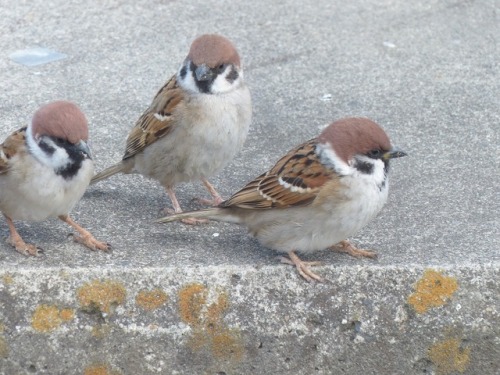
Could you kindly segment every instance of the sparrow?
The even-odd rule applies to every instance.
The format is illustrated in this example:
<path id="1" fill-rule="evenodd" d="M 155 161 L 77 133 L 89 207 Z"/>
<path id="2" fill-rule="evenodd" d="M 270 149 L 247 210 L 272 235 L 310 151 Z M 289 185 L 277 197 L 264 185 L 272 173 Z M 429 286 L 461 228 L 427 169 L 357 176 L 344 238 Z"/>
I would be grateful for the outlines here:
<path id="1" fill-rule="evenodd" d="M 68 214 L 83 195 L 94 173 L 94 168 L 90 150 L 87 144 L 88 136 L 87 118 L 75 104 L 67 101 L 55 101 L 43 106 L 36 111 L 29 125 L 14 132 L 0 146 L 0 210 L 5 217 L 11 234 L 7 240 L 19 253 L 29 256 L 37 256 L 42 251 L 36 245 L 25 243 L 15 228 L 13 220 L 40 221 L 50 217 L 57 217 L 75 229 L 79 234 L 73 236 L 74 240 L 93 250 L 108 250 L 110 245 L 95 239 L 92 234 L 73 221 Z"/>
<path id="2" fill-rule="evenodd" d="M 199 199 L 203 204 L 216 205 L 224 201 L 219 194 L 207 179 L 221 171 L 241 149 L 248 133 L 252 110 L 250 93 L 243 79 L 243 71 L 237 50 L 229 40 L 220 35 L 208 34 L 198 37 L 193 41 L 188 54 L 175 75 L 158 91 L 151 104 L 137 121 L 127 138 L 124 156 L 120 162 L 104 170 L 93 177 L 92 184 L 107 178 L 117 173 L 138 173 L 156 180 L 162 184 L 171 200 L 175 213 L 182 212 L 173 188 L 180 183 L 201 180 L 211 195 L 212 200 Z M 184 223 L 195 224 L 200 220 L 185 218 Z"/>
<path id="3" fill-rule="evenodd" d="M 279 252 L 287 253 L 289 258 L 282 257 L 282 261 L 295 266 L 299 274 L 308 281 L 322 281 L 321 277 L 313 272 L 309 267 L 320 263 L 302 261 L 295 252 L 309 253 L 328 248 L 355 256 L 376 257 L 375 253 L 357 248 L 345 239 L 356 233 L 376 216 L 387 201 L 389 185 L 389 160 L 407 155 L 402 151 L 393 147 L 385 131 L 377 123 L 365 118 L 346 118 L 334 122 L 324 129 L 319 136 L 292 149 L 267 172 L 256 178 L 227 200 L 212 208 L 167 216 L 157 221 L 164 223 L 191 217 L 241 224 L 247 227 L 252 235 L 264 246 Z"/>

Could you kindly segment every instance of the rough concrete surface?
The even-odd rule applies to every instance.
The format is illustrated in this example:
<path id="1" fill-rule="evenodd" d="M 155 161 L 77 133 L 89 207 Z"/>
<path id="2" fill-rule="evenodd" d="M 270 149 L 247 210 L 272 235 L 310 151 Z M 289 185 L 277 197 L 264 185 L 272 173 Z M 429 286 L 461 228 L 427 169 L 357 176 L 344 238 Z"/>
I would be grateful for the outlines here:
<path id="1" fill-rule="evenodd" d="M 90 188 L 71 215 L 98 238 L 111 242 L 114 250 L 109 254 L 90 252 L 66 237 L 71 230 L 58 220 L 16 224 L 23 238 L 44 248 L 44 256 L 27 259 L 0 242 L 0 374 L 500 374 L 500 338 L 499 133 L 500 123 L 499 102 L 498 3 L 492 0 L 465 1 L 457 0 L 402 2 L 384 0 L 324 1 L 214 1 L 113 0 L 84 2 L 4 0 L 0 2 L 0 104 L 1 138 L 27 123 L 39 105 L 60 98 L 76 101 L 88 116 L 97 171 L 120 159 L 127 133 L 162 84 L 176 71 L 194 37 L 208 31 L 226 35 L 239 47 L 254 102 L 254 117 L 244 150 L 213 182 L 225 198 L 266 169 L 291 147 L 318 134 L 325 125 L 344 116 L 368 116 L 382 125 L 395 143 L 411 155 L 392 163 L 390 200 L 378 218 L 352 239 L 359 246 L 378 250 L 379 260 L 361 260 L 326 251 L 304 258 L 324 263 L 316 271 L 329 282 L 315 285 L 301 280 L 293 269 L 276 261 L 276 254 L 263 248 L 239 226 L 215 223 L 194 227 L 152 224 L 169 201 L 160 185 L 138 176 L 117 176 Z M 28 68 L 9 60 L 10 53 L 30 47 L 44 47 L 67 55 L 67 59 Z M 200 184 L 184 184 L 176 190 L 184 208 L 199 208 L 191 197 L 207 194 Z M 5 221 L 0 221 L 0 235 L 5 239 L 9 232 Z"/>

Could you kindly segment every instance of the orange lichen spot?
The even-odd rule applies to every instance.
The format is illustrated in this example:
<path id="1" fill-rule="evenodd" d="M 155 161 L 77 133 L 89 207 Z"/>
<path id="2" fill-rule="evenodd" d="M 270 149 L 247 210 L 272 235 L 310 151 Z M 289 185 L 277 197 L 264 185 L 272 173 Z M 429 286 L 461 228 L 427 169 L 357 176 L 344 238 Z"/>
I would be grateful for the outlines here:
<path id="1" fill-rule="evenodd" d="M 215 356 L 219 358 L 232 358 L 236 360 L 240 360 L 243 355 L 243 346 L 241 340 L 237 331 L 225 328 L 221 332 L 217 332 L 213 335 L 212 340 L 212 351 Z"/>
<path id="2" fill-rule="evenodd" d="M 84 369 L 84 375 L 121 375 L 121 372 L 113 369 L 107 364 L 94 364 L 89 366 Z"/>
<path id="3" fill-rule="evenodd" d="M 9 353 L 9 349 L 7 343 L 4 338 L 0 336 L 0 358 L 7 358 Z"/>
<path id="4" fill-rule="evenodd" d="M 206 303 L 208 291 L 204 285 L 197 283 L 193 283 L 182 288 L 179 292 L 179 310 L 182 321 L 191 325 L 197 325 L 201 324 L 201 313 Z"/>
<path id="5" fill-rule="evenodd" d="M 166 293 L 160 289 L 155 289 L 151 291 L 142 290 L 138 293 L 136 297 L 136 304 L 145 310 L 150 311 L 158 308 L 165 304 L 168 298 Z"/>
<path id="6" fill-rule="evenodd" d="M 126 298 L 126 291 L 122 284 L 118 282 L 110 280 L 101 281 L 96 280 L 85 284 L 77 290 L 77 296 L 80 304 L 84 310 L 93 311 L 97 310 L 103 313 L 110 314 L 112 313 L 115 307 L 124 303 Z"/>
<path id="7" fill-rule="evenodd" d="M 7 273 L 5 274 L 4 274 L 2 278 L 3 282 L 5 285 L 9 285 L 13 283 L 14 281 L 14 280 L 13 276 Z"/>
<path id="8" fill-rule="evenodd" d="M 70 321 L 74 318 L 75 313 L 73 309 L 62 309 L 59 314 L 60 318 L 65 322 Z"/>
<path id="9" fill-rule="evenodd" d="M 417 313 L 425 313 L 429 309 L 433 307 L 437 307 L 445 305 L 458 288 L 458 283 L 456 278 L 445 276 L 434 270 L 429 269 L 425 271 L 423 276 L 416 284 L 415 292 L 410 295 L 407 302 L 412 306 Z"/>
<path id="10" fill-rule="evenodd" d="M 37 307 L 33 314 L 32 319 L 32 326 L 36 331 L 41 332 L 48 332 L 52 331 L 56 329 L 64 322 L 72 320 L 74 316 L 74 311 L 71 309 L 64 309 L 60 310 L 57 306 L 53 305 L 48 305 L 42 304 Z"/>
<path id="11" fill-rule="evenodd" d="M 437 374 L 446 375 L 456 372 L 462 373 L 466 371 L 470 361 L 470 348 L 460 348 L 461 340 L 453 338 L 438 342 L 429 348 L 429 358 L 437 368 Z"/>
<path id="12" fill-rule="evenodd" d="M 209 351 L 216 359 L 234 360 L 239 361 L 242 357 L 244 353 L 244 348 L 238 330 L 229 328 L 223 319 L 225 311 L 229 308 L 229 299 L 227 293 L 223 291 L 217 292 L 216 301 L 210 304 L 207 303 L 209 292 L 207 288 L 200 284 L 190 284 L 182 289 L 179 294 L 179 308 L 182 320 L 186 323 L 190 325 L 193 330 L 188 342 L 190 348 L 194 351 L 198 351 L 204 349 Z"/>
<path id="13" fill-rule="evenodd" d="M 220 292 L 217 299 L 217 303 L 212 303 L 207 309 L 206 319 L 210 323 L 214 323 L 221 320 L 222 317 L 225 310 L 227 310 L 229 306 L 229 300 L 227 294 L 224 292 Z"/>

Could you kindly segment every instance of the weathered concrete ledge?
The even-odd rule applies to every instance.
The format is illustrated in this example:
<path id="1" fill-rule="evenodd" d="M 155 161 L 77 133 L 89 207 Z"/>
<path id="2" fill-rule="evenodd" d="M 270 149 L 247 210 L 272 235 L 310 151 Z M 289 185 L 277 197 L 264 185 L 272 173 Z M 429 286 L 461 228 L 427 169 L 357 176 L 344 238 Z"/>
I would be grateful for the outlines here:
<path id="1" fill-rule="evenodd" d="M 29 268 L 0 272 L 0 374 L 269 374 L 287 373 L 300 374 L 418 374 L 429 373 L 498 374 L 500 370 L 500 284 L 500 266 L 494 264 L 476 267 L 427 268 L 359 266 L 347 267 L 324 266 L 319 269 L 329 282 L 321 284 L 307 284 L 286 266 L 244 267 L 223 267 L 116 269 Z"/>

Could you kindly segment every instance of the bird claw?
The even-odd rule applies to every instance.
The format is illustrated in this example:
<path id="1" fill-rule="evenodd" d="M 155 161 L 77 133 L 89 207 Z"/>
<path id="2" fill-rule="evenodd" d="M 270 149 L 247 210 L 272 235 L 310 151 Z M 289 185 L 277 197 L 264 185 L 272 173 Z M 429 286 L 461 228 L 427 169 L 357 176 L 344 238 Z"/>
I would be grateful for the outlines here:
<path id="1" fill-rule="evenodd" d="M 70 232 L 69 236 L 71 236 L 75 242 L 79 243 L 85 246 L 91 250 L 94 251 L 100 250 L 106 252 L 111 252 L 111 246 L 109 243 L 100 241 L 91 236 L 89 237 L 76 235 Z"/>
<path id="2" fill-rule="evenodd" d="M 25 243 L 22 239 L 20 240 L 14 241 L 10 236 L 7 240 L 7 243 L 14 247 L 17 252 L 26 256 L 35 256 L 35 257 L 43 254 L 45 252 L 42 248 L 32 244 Z"/>
<path id="3" fill-rule="evenodd" d="M 369 250 L 363 249 L 359 249 L 357 248 L 348 241 L 347 240 L 343 240 L 337 244 L 332 246 L 331 247 L 332 250 L 338 252 L 346 253 L 356 258 L 366 257 L 369 258 L 375 259 L 379 256 L 374 252 Z"/>
<path id="4" fill-rule="evenodd" d="M 303 261 L 296 255 L 292 252 L 289 253 L 290 258 L 280 257 L 282 263 L 291 265 L 295 266 L 299 275 L 309 282 L 317 281 L 318 282 L 323 282 L 324 279 L 309 269 L 312 266 L 317 266 L 321 264 L 321 262 L 315 261 L 307 262 L 309 261 Z"/>

